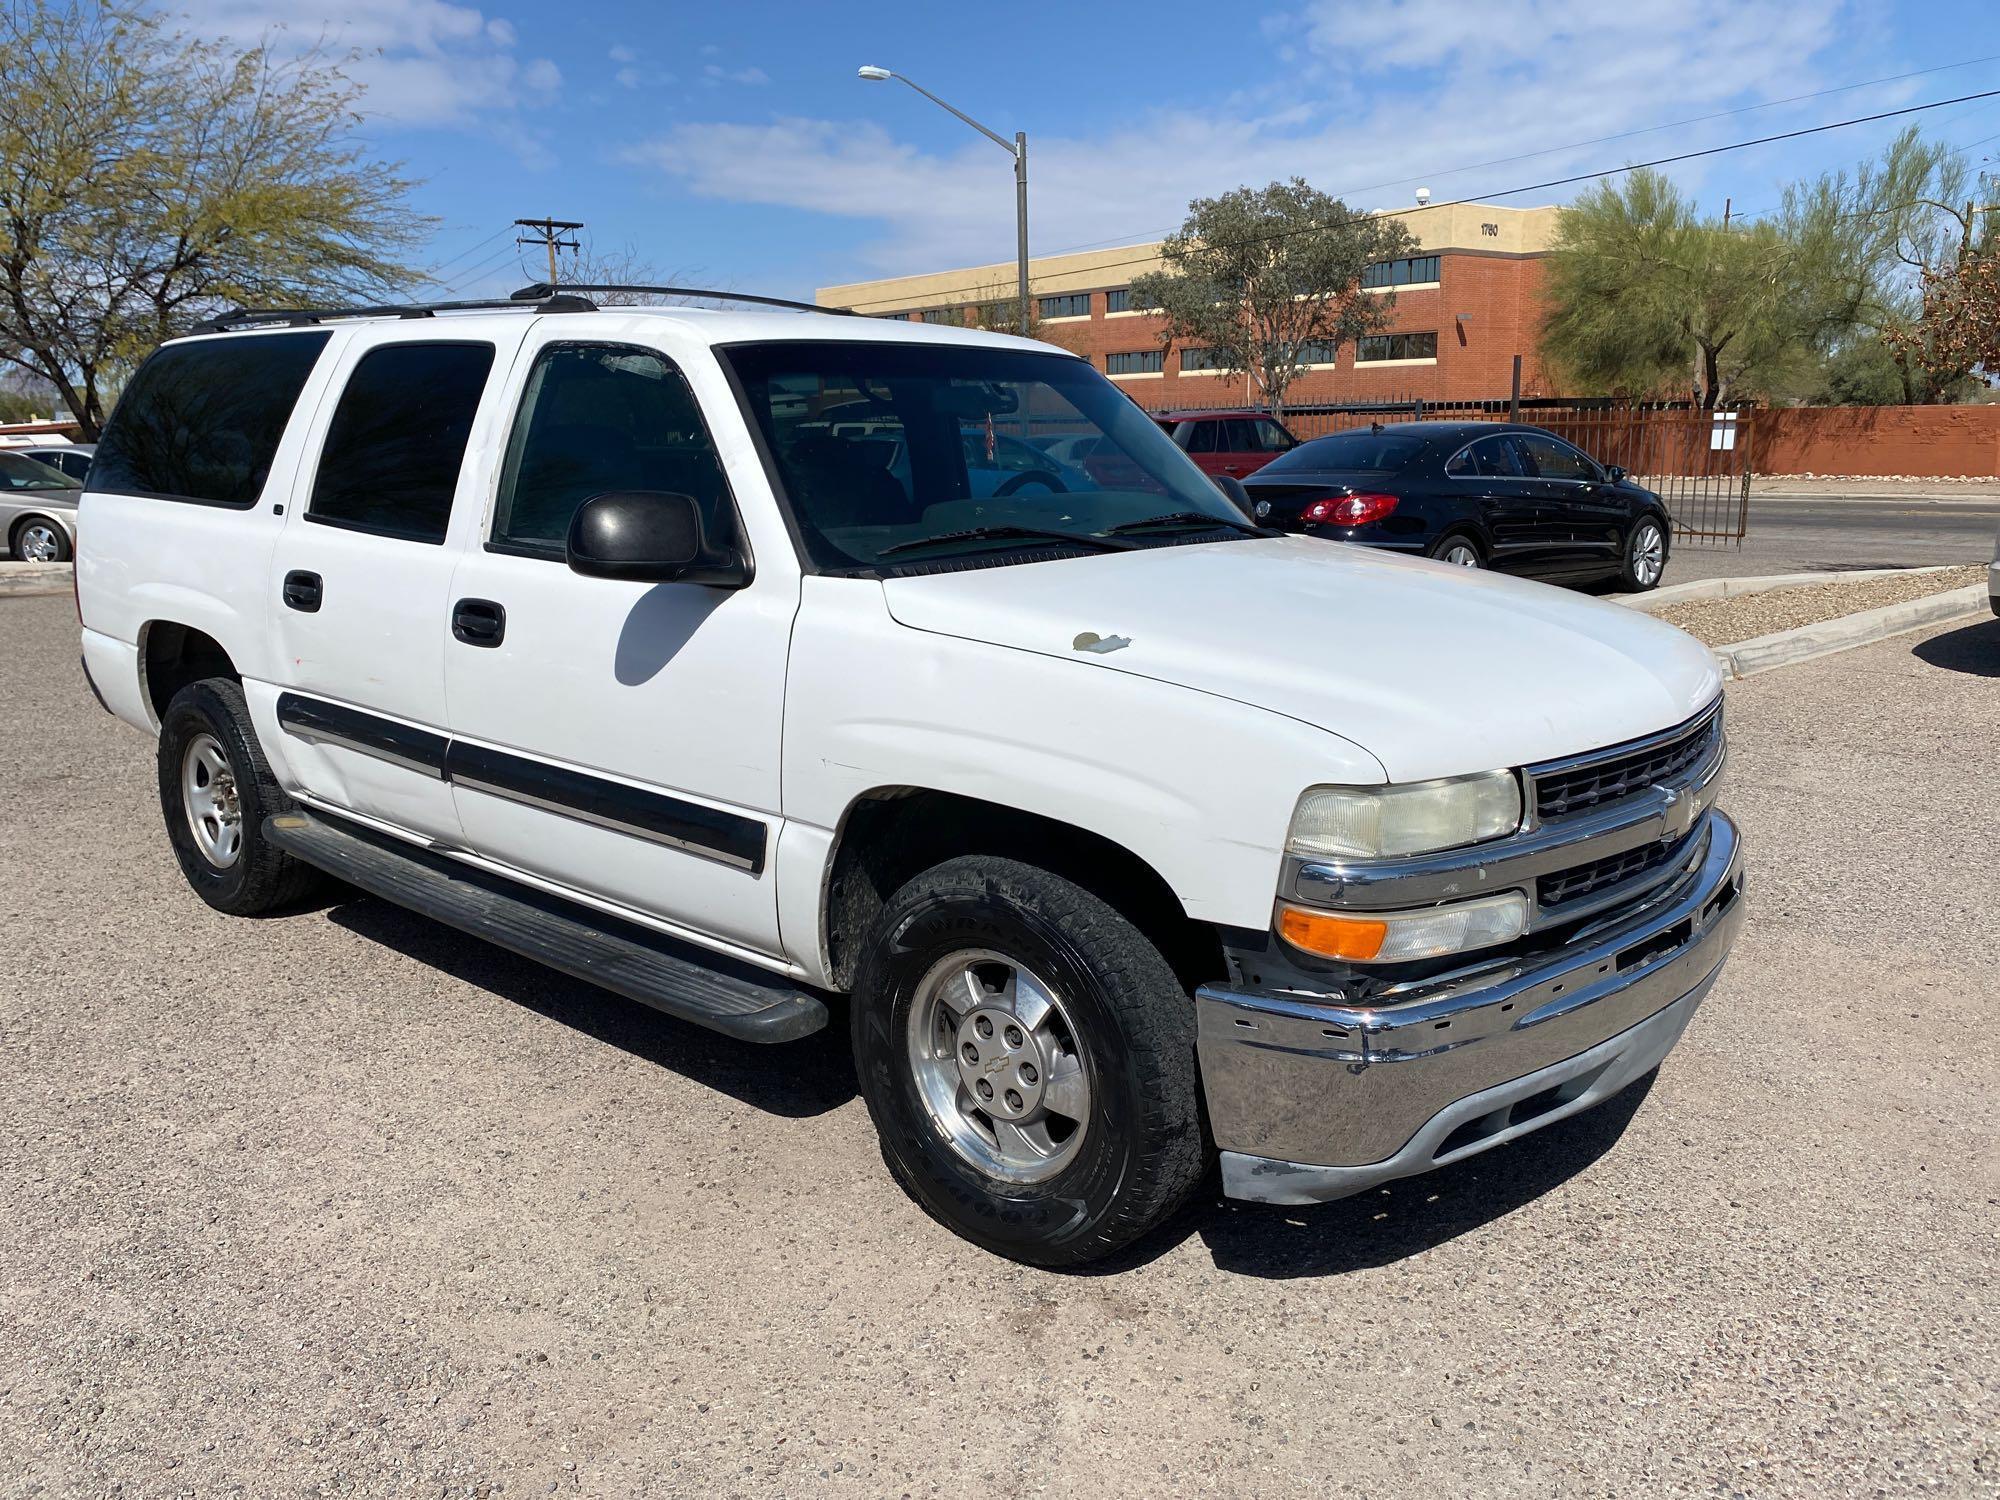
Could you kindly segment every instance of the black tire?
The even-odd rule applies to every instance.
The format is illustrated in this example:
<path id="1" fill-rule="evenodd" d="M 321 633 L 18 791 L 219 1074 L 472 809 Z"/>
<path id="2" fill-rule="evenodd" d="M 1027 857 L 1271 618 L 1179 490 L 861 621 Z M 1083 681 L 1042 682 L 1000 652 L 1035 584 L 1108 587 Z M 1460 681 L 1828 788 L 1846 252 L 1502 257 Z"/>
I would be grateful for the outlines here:
<path id="1" fill-rule="evenodd" d="M 44 560 L 55 562 L 73 561 L 73 552 L 67 535 L 58 523 L 39 516 L 29 516 L 21 519 L 12 530 L 9 539 L 9 553 L 15 560 L 29 561 L 24 548 L 24 537 L 31 527 L 39 525 L 48 528 L 53 545 L 53 556 Z"/>
<path id="2" fill-rule="evenodd" d="M 893 1176 L 930 1215 L 965 1239 L 1010 1259 L 1050 1266 L 1082 1264 L 1125 1247 L 1173 1213 L 1201 1183 L 1209 1161 L 1196 1083 L 1195 1016 L 1192 1001 L 1157 948 L 1117 911 L 1085 889 L 1036 867 L 1003 858 L 966 855 L 915 876 L 890 899 L 869 934 L 853 990 L 852 1031 L 859 1084 Z M 955 1147 L 923 1099 L 911 1060 L 910 1017 L 923 981 L 935 965 L 969 949 L 998 953 L 1046 978 L 1070 1017 L 1090 1088 L 1089 1114 L 1072 1156 L 1053 1176 L 1023 1185 L 982 1171 Z"/>
<path id="3" fill-rule="evenodd" d="M 1670 552 L 1670 529 L 1660 517 L 1648 511 L 1637 518 L 1626 537 L 1620 566 L 1619 581 L 1626 592 L 1647 592 L 1659 586 Z M 1641 556 L 1649 530 L 1658 543 L 1659 551 L 1657 572 L 1643 566 Z"/>
<path id="4" fill-rule="evenodd" d="M 1461 530 L 1446 531 L 1435 540 L 1429 549 L 1427 555 L 1437 560 L 1450 560 L 1446 555 L 1461 547 L 1468 549 L 1474 561 L 1462 565 L 1477 569 L 1486 568 L 1487 562 L 1485 550 L 1471 533 Z"/>
<path id="5" fill-rule="evenodd" d="M 261 829 L 265 817 L 295 807 L 276 780 L 257 741 L 240 684 L 227 678 L 210 678 L 191 683 L 174 694 L 162 719 L 157 760 L 159 793 L 169 840 L 188 884 L 211 907 L 232 915 L 257 915 L 298 903 L 320 883 L 320 873 L 266 842 Z M 232 863 L 220 868 L 196 844 L 183 794 L 182 771 L 189 745 L 205 733 L 218 742 L 231 772 L 239 814 L 240 846 Z"/>

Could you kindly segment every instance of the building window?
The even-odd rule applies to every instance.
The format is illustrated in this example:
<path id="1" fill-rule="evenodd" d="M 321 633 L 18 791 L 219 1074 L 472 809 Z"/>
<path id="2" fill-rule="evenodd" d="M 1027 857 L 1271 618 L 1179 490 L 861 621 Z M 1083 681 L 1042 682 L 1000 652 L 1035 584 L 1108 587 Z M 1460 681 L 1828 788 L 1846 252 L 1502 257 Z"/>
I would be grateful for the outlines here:
<path id="1" fill-rule="evenodd" d="M 1106 291 L 1106 303 L 1107 313 L 1131 312 L 1129 288 L 1117 288 Z"/>
<path id="2" fill-rule="evenodd" d="M 895 321 L 910 321 L 916 315 L 906 311 L 880 315 L 884 320 Z"/>
<path id="3" fill-rule="evenodd" d="M 1439 281 L 1439 256 L 1432 255 L 1404 258 L 1372 264 L 1364 269 L 1361 284 L 1364 288 L 1383 288 L 1413 284 L 1435 283 Z"/>
<path id="4" fill-rule="evenodd" d="M 1111 375 L 1129 375 L 1162 373 L 1164 368 L 1164 351 L 1156 350 L 1108 353 L 1106 357 L 1107 373 Z"/>
<path id="5" fill-rule="evenodd" d="M 1210 350 L 1199 348 L 1185 348 L 1180 353 L 1181 369 L 1183 374 L 1221 370 L 1223 366 L 1220 357 Z"/>
<path id="6" fill-rule="evenodd" d="M 927 324 L 963 326 L 963 315 L 959 308 L 926 309 L 921 315 L 922 321 Z"/>
<path id="7" fill-rule="evenodd" d="M 1040 317 L 1047 319 L 1066 317 L 1087 317 L 1091 310 L 1091 298 L 1089 293 L 1075 293 L 1040 297 Z"/>
<path id="8" fill-rule="evenodd" d="M 1435 332 L 1404 333 L 1364 336 L 1357 341 L 1356 364 L 1425 359 L 1435 359 L 1437 354 L 1437 336 Z"/>
<path id="9" fill-rule="evenodd" d="M 1308 341 L 1300 346 L 1298 357 L 1300 363 L 1304 365 L 1331 365 L 1337 362 L 1337 344 L 1331 341 L 1315 340 Z"/>

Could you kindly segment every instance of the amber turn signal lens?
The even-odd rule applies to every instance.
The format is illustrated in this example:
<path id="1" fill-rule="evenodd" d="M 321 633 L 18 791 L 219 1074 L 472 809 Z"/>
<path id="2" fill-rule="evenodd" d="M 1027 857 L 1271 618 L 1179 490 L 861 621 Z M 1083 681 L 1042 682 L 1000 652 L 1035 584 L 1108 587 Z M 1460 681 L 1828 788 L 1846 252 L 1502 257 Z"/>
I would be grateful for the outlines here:
<path id="1" fill-rule="evenodd" d="M 1356 918 L 1286 907 L 1281 911 L 1279 929 L 1282 937 L 1296 947 L 1321 956 L 1353 960 L 1373 959 L 1380 951 L 1389 930 L 1385 921 Z"/>

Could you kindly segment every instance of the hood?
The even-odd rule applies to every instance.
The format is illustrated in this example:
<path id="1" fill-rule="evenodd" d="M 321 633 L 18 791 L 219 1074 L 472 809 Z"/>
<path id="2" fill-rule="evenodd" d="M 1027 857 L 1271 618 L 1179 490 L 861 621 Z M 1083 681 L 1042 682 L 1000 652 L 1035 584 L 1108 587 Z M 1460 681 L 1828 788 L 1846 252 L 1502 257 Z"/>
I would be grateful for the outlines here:
<path id="1" fill-rule="evenodd" d="M 1242 702 L 1310 723 L 1368 749 L 1397 782 L 1521 765 L 1582 752 L 1660 731 L 1688 718 L 1715 696 L 1722 682 L 1713 655 L 1691 637 L 1638 611 L 1538 583 L 1307 537 L 1285 537 L 1177 546 L 885 580 L 890 615 L 905 626 L 1140 675 Z M 1106 651 L 1077 648 L 1084 634 L 1131 644 Z"/>

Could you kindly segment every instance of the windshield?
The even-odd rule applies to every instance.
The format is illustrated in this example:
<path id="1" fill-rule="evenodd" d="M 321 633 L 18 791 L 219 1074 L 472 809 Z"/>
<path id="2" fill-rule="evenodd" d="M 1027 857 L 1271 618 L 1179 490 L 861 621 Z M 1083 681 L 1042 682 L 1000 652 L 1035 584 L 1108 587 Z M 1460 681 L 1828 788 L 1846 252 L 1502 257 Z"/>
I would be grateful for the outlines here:
<path id="1" fill-rule="evenodd" d="M 765 440 L 810 560 L 825 572 L 922 565 L 1004 551 L 1006 562 L 1069 551 L 1066 537 L 1096 550 L 1114 529 L 1131 528 L 1122 545 L 1163 545 L 1197 535 L 1222 540 L 1248 532 L 1244 516 L 1131 400 L 1083 361 L 1068 356 L 972 347 L 855 342 L 757 344 L 725 350 Z"/>
<path id="2" fill-rule="evenodd" d="M 77 490 L 83 488 L 77 480 L 46 463 L 19 454 L 0 451 L 0 489 L 16 491 L 25 490 Z"/>
<path id="3" fill-rule="evenodd" d="M 1295 447 L 1260 470 L 1260 476 L 1286 471 L 1395 471 L 1401 469 L 1421 454 L 1432 439 L 1424 435 L 1384 432 L 1363 428 L 1314 439 Z"/>

